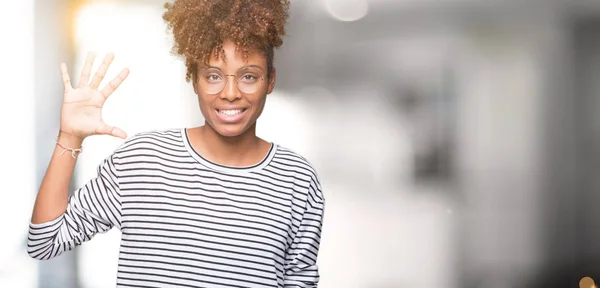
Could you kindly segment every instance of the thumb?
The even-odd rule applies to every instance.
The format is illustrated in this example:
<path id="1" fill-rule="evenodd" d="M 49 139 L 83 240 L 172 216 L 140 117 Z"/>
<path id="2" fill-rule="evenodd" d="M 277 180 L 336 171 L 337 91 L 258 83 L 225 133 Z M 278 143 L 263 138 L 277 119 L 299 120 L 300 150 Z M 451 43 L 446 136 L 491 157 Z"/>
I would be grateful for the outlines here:
<path id="1" fill-rule="evenodd" d="M 100 125 L 96 131 L 97 134 L 108 135 L 109 135 L 120 138 L 125 139 L 127 138 L 127 134 L 121 129 L 120 128 L 109 125 L 102 121 Z"/>

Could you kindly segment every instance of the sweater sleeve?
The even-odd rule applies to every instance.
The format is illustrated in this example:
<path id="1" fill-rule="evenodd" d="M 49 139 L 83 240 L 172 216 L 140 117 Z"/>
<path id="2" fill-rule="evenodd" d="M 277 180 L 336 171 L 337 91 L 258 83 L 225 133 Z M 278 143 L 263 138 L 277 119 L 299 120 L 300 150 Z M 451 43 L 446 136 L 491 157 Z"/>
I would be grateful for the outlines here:
<path id="1" fill-rule="evenodd" d="M 313 179 L 310 184 L 305 208 L 300 225 L 294 238 L 286 253 L 285 265 L 284 269 L 285 273 L 284 278 L 284 287 L 289 288 L 295 287 L 302 288 L 317 288 L 320 276 L 317 263 L 322 227 L 325 202 L 318 180 Z"/>
<path id="2" fill-rule="evenodd" d="M 29 255 L 33 258 L 41 260 L 50 259 L 70 250 L 95 236 L 98 233 L 105 233 L 113 227 L 121 228 L 121 203 L 117 171 L 113 160 L 114 154 L 102 161 L 97 170 L 97 176 L 89 181 L 82 187 L 75 191 L 69 199 L 66 211 L 56 219 L 45 223 L 34 224 L 30 222 L 27 249 Z"/>

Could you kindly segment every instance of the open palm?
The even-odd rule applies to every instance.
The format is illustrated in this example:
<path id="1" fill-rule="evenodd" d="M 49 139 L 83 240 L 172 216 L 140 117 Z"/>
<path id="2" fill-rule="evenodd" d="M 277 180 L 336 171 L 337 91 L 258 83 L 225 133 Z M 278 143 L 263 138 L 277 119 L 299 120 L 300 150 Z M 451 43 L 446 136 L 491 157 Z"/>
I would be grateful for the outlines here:
<path id="1" fill-rule="evenodd" d="M 61 72 L 65 90 L 61 112 L 60 126 L 61 131 L 82 139 L 88 136 L 95 135 L 110 135 L 121 138 L 127 138 L 126 134 L 122 129 L 106 124 L 102 118 L 102 109 L 105 102 L 108 98 L 119 86 L 127 77 L 129 73 L 128 69 L 124 69 L 100 91 L 98 88 L 115 56 L 111 53 L 107 54 L 103 62 L 99 67 L 91 81 L 89 80 L 95 56 L 95 53 L 89 53 L 86 59 L 78 85 L 74 88 L 71 84 L 70 78 L 65 63 L 61 64 Z"/>

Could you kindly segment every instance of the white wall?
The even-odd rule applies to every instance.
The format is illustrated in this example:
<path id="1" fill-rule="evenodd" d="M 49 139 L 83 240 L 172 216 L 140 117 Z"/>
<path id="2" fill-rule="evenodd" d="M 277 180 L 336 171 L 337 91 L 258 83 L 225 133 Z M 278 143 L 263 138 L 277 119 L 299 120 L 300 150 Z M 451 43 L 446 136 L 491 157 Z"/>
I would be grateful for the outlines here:
<path id="1" fill-rule="evenodd" d="M 27 231 L 36 184 L 36 176 L 33 169 L 36 161 L 34 119 L 34 89 L 35 85 L 34 70 L 34 0 L 28 0 L 3 2 L 3 11 L 11 11 L 0 18 L 0 74 L 0 81 L 4 100 L 0 106 L 0 129 L 2 133 L 0 140 L 0 151 L 3 151 L 0 166 L 0 181 L 2 185 L 0 207 L 0 216 L 2 228 L 2 235 L 0 242 L 0 287 L 35 287 L 37 283 L 37 264 L 26 254 L 25 245 Z M 48 145 L 53 145 L 49 140 Z"/>

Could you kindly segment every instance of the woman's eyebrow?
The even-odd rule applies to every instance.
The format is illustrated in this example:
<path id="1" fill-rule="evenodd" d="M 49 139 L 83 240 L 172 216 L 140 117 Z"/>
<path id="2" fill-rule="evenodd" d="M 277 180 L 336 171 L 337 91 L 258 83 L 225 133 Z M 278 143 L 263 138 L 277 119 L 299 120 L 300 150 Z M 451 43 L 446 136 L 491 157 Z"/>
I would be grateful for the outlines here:
<path id="1" fill-rule="evenodd" d="M 237 71 L 248 68 L 256 68 L 261 70 L 265 70 L 260 66 L 255 64 L 251 64 L 249 65 L 243 66 L 238 69 L 237 70 Z M 205 68 L 207 69 L 216 69 L 222 71 L 224 70 L 219 67 L 210 65 Z"/>

